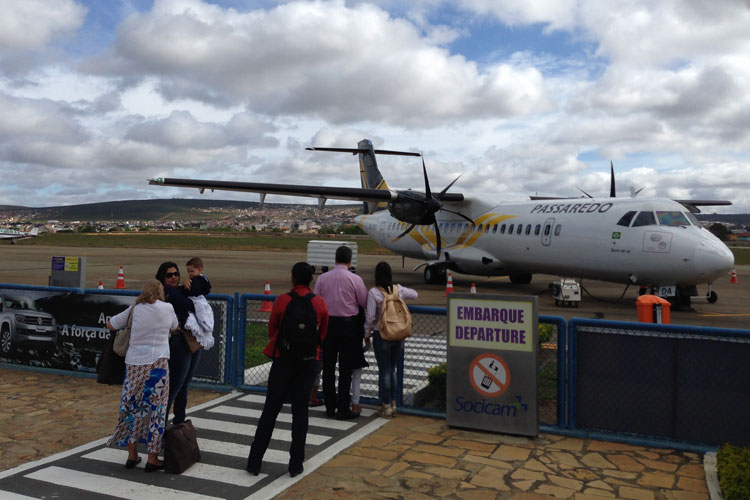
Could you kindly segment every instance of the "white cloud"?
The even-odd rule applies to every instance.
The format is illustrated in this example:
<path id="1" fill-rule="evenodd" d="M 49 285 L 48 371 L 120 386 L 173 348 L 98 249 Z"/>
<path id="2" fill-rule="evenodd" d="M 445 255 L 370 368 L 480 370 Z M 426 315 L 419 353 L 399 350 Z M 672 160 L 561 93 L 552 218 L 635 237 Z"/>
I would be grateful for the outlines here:
<path id="1" fill-rule="evenodd" d="M 145 179 L 154 175 L 352 186 L 359 185 L 358 165 L 352 155 L 304 151 L 308 145 L 354 147 L 361 138 L 371 138 L 377 148 L 424 151 L 432 189 L 440 189 L 464 172 L 452 190 L 499 200 L 522 199 L 531 194 L 578 196 L 577 185 L 596 196 L 609 192 L 609 160 L 615 161 L 619 192 L 627 196 L 627 186 L 646 187 L 641 195 L 732 199 L 736 204 L 727 211 L 750 211 L 750 43 L 748 2 L 724 0 L 712 3 L 688 0 L 596 2 L 592 0 L 558 1 L 418 0 L 405 4 L 391 0 L 257 2 L 247 11 L 242 1 L 156 0 L 150 10 L 137 11 L 131 1 L 114 2 L 105 19 L 122 19 L 107 36 L 92 37 L 90 24 L 99 7 L 93 0 L 46 2 L 1 0 L 0 33 L 0 173 L 6 181 L 0 189 L 3 203 L 55 205 L 123 198 L 193 196 L 193 191 L 147 187 Z M 381 157 L 380 168 L 392 188 L 423 188 L 421 164 L 412 158 Z M 494 23 L 509 34 L 500 47 L 489 44 L 472 27 L 492 28 Z M 85 52 L 98 55 L 80 61 L 70 47 L 95 38 L 112 43 Z M 550 40 L 569 41 L 575 52 L 547 45 Z M 248 198 L 246 194 L 224 192 L 211 195 L 217 198 Z M 514 32 L 534 33 L 538 29 L 538 39 L 514 39 Z"/>
<path id="2" fill-rule="evenodd" d="M 325 119 L 335 123 L 350 123 L 365 119 L 407 126 L 435 126 L 448 121 L 527 114 L 545 109 L 549 105 L 540 73 L 532 67 L 518 67 L 512 64 L 498 64 L 481 73 L 475 63 L 438 47 L 407 21 L 390 17 L 387 12 L 366 3 L 349 9 L 341 2 L 293 2 L 265 11 L 260 10 L 242 13 L 193 0 L 157 1 L 152 12 L 130 16 L 122 25 L 113 55 L 88 64 L 88 68 L 103 74 L 158 77 L 162 81 L 157 88 L 166 100 L 184 98 L 221 106 L 245 104 L 254 111 L 275 115 L 298 115 Z M 432 36 L 443 42 L 453 35 L 438 29 Z"/>
<path id="3" fill-rule="evenodd" d="M 44 48 L 55 38 L 69 34 L 80 27 L 83 22 L 86 13 L 86 9 L 72 0 L 56 0 L 51 2 L 44 0 L 0 0 L 0 49 L 0 54 L 18 51 L 40 50 Z"/>

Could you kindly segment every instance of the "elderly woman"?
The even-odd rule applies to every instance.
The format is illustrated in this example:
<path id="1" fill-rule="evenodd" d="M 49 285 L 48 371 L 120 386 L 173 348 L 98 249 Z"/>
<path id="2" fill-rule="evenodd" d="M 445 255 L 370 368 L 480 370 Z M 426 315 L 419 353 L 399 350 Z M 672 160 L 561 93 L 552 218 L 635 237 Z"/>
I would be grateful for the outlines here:
<path id="1" fill-rule="evenodd" d="M 194 302 L 188 298 L 180 287 L 180 273 L 176 263 L 169 261 L 161 264 L 156 272 L 156 279 L 163 284 L 166 301 L 173 306 L 178 322 L 180 330 L 173 333 L 169 340 L 170 356 L 169 360 L 170 376 L 170 388 L 167 409 L 167 419 L 170 407 L 174 412 L 173 424 L 179 424 L 185 421 L 189 385 L 201 355 L 201 350 L 192 352 L 185 337 L 181 331 L 184 326 L 190 312 L 195 312 Z"/>
<path id="2" fill-rule="evenodd" d="M 120 330 L 127 326 L 130 313 L 132 317 L 130 341 L 125 359 L 126 367 L 126 376 L 124 381 L 117 426 L 107 445 L 126 446 L 129 455 L 124 467 L 132 469 L 141 461 L 137 449 L 137 443 L 146 443 L 148 455 L 145 471 L 150 472 L 164 468 L 163 462 L 157 458 L 162 448 L 166 420 L 169 389 L 169 332 L 179 325 L 173 307 L 166 303 L 162 284 L 156 280 L 150 280 L 145 285 L 134 306 L 112 317 L 106 325 L 110 330 Z"/>

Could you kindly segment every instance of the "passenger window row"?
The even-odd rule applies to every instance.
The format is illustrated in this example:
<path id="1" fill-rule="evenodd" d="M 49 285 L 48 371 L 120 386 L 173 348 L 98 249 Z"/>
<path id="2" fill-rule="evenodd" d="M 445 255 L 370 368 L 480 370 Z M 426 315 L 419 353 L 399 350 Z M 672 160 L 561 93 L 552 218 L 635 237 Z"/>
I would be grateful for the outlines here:
<path id="1" fill-rule="evenodd" d="M 487 234 L 491 231 L 494 235 L 498 230 L 500 234 L 516 235 L 520 235 L 524 234 L 528 236 L 532 234 L 532 228 L 534 237 L 540 235 L 542 228 L 542 224 L 513 224 L 503 224 L 499 225 L 481 224 L 474 225 L 473 232 Z M 460 232 L 461 233 L 470 231 L 470 224 L 466 223 L 439 223 L 439 228 L 442 233 Z M 397 229 L 404 230 L 408 227 L 408 224 L 401 222 L 389 223 L 388 230 L 393 231 Z M 560 236 L 561 232 L 561 224 L 556 224 L 554 231 L 554 236 Z M 426 226 L 420 225 L 416 227 L 421 231 L 430 230 L 431 226 Z M 550 234 L 552 225 L 545 226 L 545 237 Z"/>

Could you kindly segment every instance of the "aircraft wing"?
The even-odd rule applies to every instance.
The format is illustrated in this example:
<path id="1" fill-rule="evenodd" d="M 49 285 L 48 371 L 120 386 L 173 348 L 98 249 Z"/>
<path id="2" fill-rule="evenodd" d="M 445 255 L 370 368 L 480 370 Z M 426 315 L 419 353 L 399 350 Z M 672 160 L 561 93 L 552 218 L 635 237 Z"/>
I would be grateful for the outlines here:
<path id="1" fill-rule="evenodd" d="M 251 192 L 280 195 L 310 197 L 321 199 L 335 199 L 372 202 L 383 202 L 400 201 L 404 198 L 410 198 L 410 193 L 418 193 L 407 190 L 400 191 L 379 189 L 344 187 L 335 187 L 243 182 L 203 180 L 193 179 L 163 178 L 149 179 L 149 184 L 154 185 L 173 187 L 185 187 L 199 189 L 202 193 L 205 189 Z M 447 202 L 460 202 L 465 198 L 461 193 L 443 193 L 440 199 Z"/>
<path id="2" fill-rule="evenodd" d="M 244 182 L 203 180 L 193 179 L 163 178 L 149 179 L 149 184 L 162 186 L 195 188 L 203 191 L 207 189 L 212 190 L 223 190 L 294 196 L 361 201 L 386 202 L 396 199 L 398 195 L 395 191 L 361 188 L 279 184 Z"/>
<path id="3" fill-rule="evenodd" d="M 719 206 L 732 205 L 732 202 L 727 200 L 674 200 L 687 208 L 693 213 L 700 213 L 699 206 Z"/>

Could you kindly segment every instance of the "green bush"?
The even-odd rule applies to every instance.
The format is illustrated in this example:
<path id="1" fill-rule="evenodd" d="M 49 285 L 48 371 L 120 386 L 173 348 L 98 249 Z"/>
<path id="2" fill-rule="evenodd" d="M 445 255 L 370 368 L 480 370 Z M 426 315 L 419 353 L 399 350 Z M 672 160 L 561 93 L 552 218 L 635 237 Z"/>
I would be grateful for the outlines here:
<path id="1" fill-rule="evenodd" d="M 445 397 L 447 386 L 447 367 L 446 363 L 442 363 L 433 367 L 428 370 L 428 378 L 429 384 L 433 386 L 436 392 L 443 395 L 443 399 Z"/>
<path id="2" fill-rule="evenodd" d="M 717 453 L 717 467 L 720 485 L 724 499 L 727 500 L 742 500 L 750 498 L 750 448 L 744 448 L 735 446 L 728 444 L 724 444 L 719 449 Z"/>
<path id="3" fill-rule="evenodd" d="M 556 326 L 551 324 L 544 324 L 540 323 L 538 326 L 539 334 L 539 344 L 546 343 L 550 341 L 556 332 Z"/>

